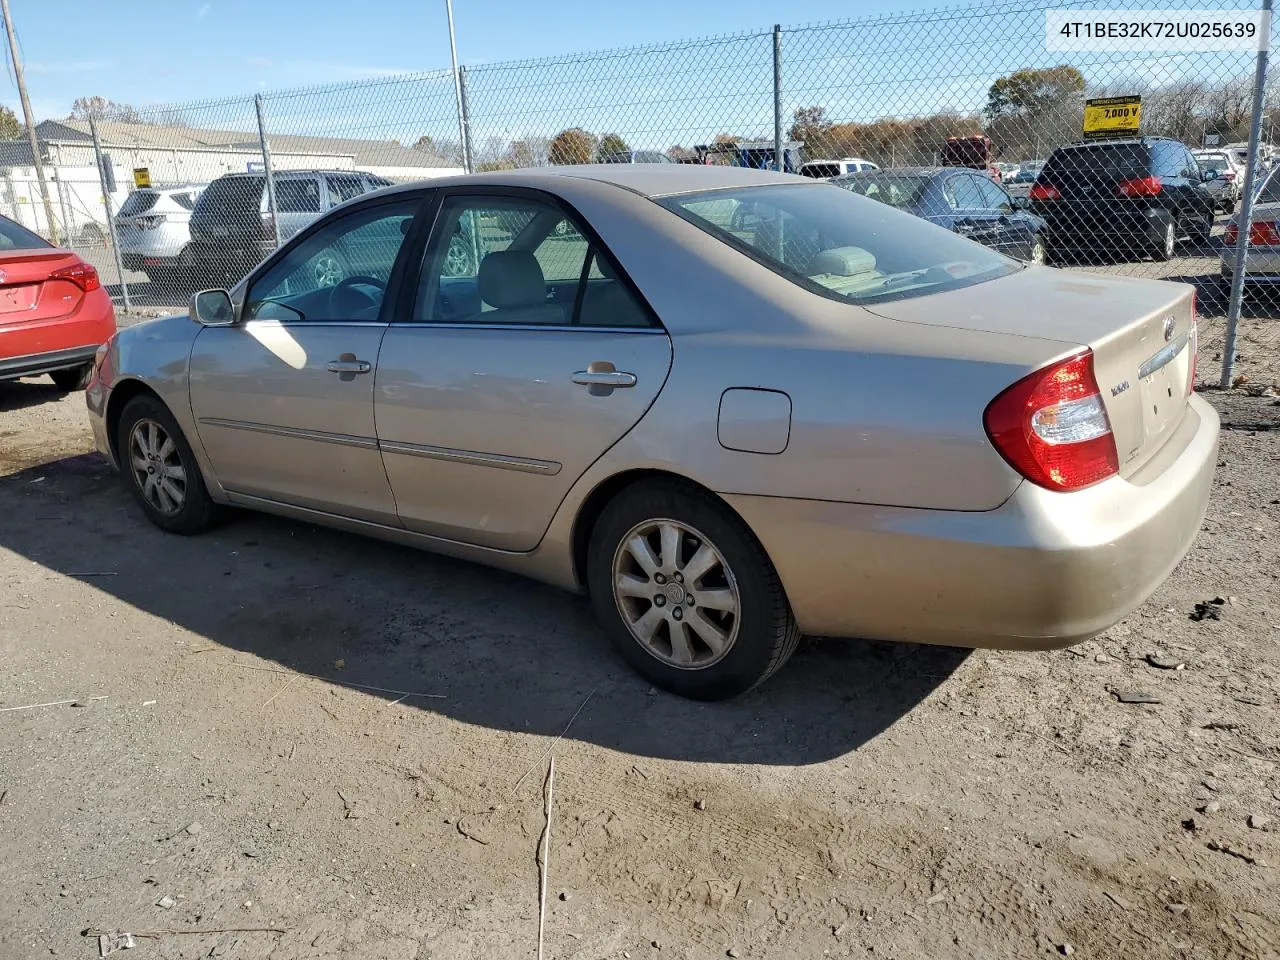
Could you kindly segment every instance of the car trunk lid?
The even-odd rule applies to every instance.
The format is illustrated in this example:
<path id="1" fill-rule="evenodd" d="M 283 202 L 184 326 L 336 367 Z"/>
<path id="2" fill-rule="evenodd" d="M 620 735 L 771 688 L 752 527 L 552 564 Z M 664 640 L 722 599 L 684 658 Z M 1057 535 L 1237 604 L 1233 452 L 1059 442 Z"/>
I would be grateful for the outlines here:
<path id="1" fill-rule="evenodd" d="M 74 312 L 83 298 L 84 292 L 73 280 L 51 277 L 56 271 L 82 263 L 79 256 L 70 250 L 43 247 L 35 249 L 0 251 L 0 327 L 56 318 Z"/>
<path id="2" fill-rule="evenodd" d="M 868 306 L 871 311 L 890 319 L 920 324 L 1036 338 L 1061 343 L 1063 356 L 1086 346 L 1093 351 L 1095 372 L 1117 445 L 1121 476 L 1128 476 L 1140 469 L 1172 434 L 1186 413 L 1194 342 L 1194 288 L 1187 285 L 1125 278 L 1097 277 L 1032 267 L 999 279 L 949 292 Z"/>

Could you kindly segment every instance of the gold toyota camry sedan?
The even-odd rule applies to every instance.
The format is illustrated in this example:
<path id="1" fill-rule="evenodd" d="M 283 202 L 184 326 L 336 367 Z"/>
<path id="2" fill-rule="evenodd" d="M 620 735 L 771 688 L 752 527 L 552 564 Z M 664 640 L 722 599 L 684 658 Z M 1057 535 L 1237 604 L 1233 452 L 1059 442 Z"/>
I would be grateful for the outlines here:
<path id="1" fill-rule="evenodd" d="M 232 290 L 201 291 L 184 314 L 125 328 L 100 350 L 86 398 L 96 439 L 151 522 L 180 535 L 204 531 L 230 507 L 256 509 L 351 530 L 526 574 L 589 595 L 603 627 L 627 662 L 657 685 L 693 698 L 722 699 L 756 686 L 784 664 L 802 634 L 1036 650 L 1072 644 L 1104 631 L 1151 594 L 1190 547 L 1204 513 L 1216 459 L 1218 418 L 1193 391 L 1196 333 L 1193 287 L 1174 283 L 1096 276 L 1019 263 L 888 206 L 813 180 L 728 167 L 604 165 L 480 174 L 385 189 L 340 206 L 282 246 Z"/>

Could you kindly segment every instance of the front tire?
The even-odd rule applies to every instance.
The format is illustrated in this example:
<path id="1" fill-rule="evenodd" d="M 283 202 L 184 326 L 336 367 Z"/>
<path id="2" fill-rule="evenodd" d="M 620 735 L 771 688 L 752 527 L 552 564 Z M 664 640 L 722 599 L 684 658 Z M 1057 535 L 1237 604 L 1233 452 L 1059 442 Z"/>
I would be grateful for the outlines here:
<path id="1" fill-rule="evenodd" d="M 678 695 L 701 700 L 721 700 L 741 694 L 772 676 L 793 653 L 801 636 L 778 576 L 766 553 L 749 529 L 725 505 L 695 488 L 671 481 L 643 482 L 623 491 L 602 513 L 592 533 L 587 558 L 588 585 L 595 613 L 625 661 L 655 685 Z"/>
<path id="2" fill-rule="evenodd" d="M 167 407 L 156 396 L 140 395 L 129 401 L 122 412 L 118 427 L 116 449 L 123 482 L 151 522 L 166 531 L 183 535 L 197 534 L 214 526 L 219 518 L 219 509 L 210 497 L 194 455 L 179 426 Z"/>
<path id="3" fill-rule="evenodd" d="M 59 370 L 50 372 L 49 375 L 57 389 L 66 392 L 73 392 L 85 389 L 92 374 L 92 364 L 83 364 L 73 368 Z"/>

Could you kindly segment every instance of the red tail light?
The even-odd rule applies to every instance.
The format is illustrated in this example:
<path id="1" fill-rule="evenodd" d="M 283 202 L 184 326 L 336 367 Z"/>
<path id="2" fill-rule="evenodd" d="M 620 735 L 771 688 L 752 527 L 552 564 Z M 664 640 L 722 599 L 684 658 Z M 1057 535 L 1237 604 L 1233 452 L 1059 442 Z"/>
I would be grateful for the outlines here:
<path id="1" fill-rule="evenodd" d="M 1277 222 L 1271 221 L 1261 221 L 1251 223 L 1249 241 L 1250 245 L 1267 246 L 1280 246 L 1280 232 Z M 1232 223 L 1227 226 L 1224 236 L 1224 244 L 1233 245 L 1238 241 L 1239 229 L 1237 224 Z"/>
<path id="2" fill-rule="evenodd" d="M 1028 196 L 1030 200 L 1049 201 L 1054 201 L 1060 199 L 1061 195 L 1058 188 L 1050 184 L 1035 183 L 1030 189 Z"/>
<path id="3" fill-rule="evenodd" d="M 1119 472 L 1117 449 L 1093 370 L 1093 352 L 1086 351 L 1030 374 L 1001 393 L 988 406 L 984 414 L 984 427 L 995 448 L 1016 471 L 1033 483 L 1054 491 L 1072 491 L 1091 486 Z"/>
<path id="4" fill-rule="evenodd" d="M 99 275 L 94 267 L 86 263 L 78 263 L 52 271 L 49 276 L 49 280 L 66 280 L 78 286 L 82 291 L 87 292 L 99 289 L 101 285 Z"/>
<path id="5" fill-rule="evenodd" d="M 1123 197 L 1149 197 L 1159 195 L 1162 191 L 1163 187 L 1161 179 L 1157 176 L 1145 177 L 1120 181 L 1117 185 L 1117 193 Z"/>
<path id="6" fill-rule="evenodd" d="M 1222 179 L 1229 182 L 1234 180 L 1236 175 L 1235 175 L 1234 171 L 1226 170 L 1228 171 L 1223 171 L 1220 175 Z"/>

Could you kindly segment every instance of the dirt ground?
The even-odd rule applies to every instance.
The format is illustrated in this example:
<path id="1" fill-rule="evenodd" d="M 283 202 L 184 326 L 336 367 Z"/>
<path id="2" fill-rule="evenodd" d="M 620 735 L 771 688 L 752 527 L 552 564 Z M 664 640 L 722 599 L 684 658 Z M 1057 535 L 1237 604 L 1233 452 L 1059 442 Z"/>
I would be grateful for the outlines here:
<path id="1" fill-rule="evenodd" d="M 0 385 L 0 943 L 0 960 L 99 955 L 86 930 L 161 932 L 120 957 L 411 960 L 534 956 L 538 916 L 538 847 L 547 756 L 556 758 L 545 955 L 556 960 L 844 956 L 886 958 L 1276 958 L 1280 953 L 1280 412 L 1273 398 L 1208 392 L 1227 424 L 1209 516 L 1193 551 L 1152 599 L 1104 636 L 1068 651 L 1024 654 L 813 640 L 765 687 L 725 705 L 692 704 L 649 689 L 610 654 L 582 599 L 478 567 L 281 520 L 243 514 L 213 535 L 183 540 L 150 527 L 91 447 L 81 399 L 35 381 Z M 1196 603 L 1218 597 L 1217 619 L 1191 620 Z M 1137 691 L 1160 702 L 1121 704 L 1112 693 Z"/>

